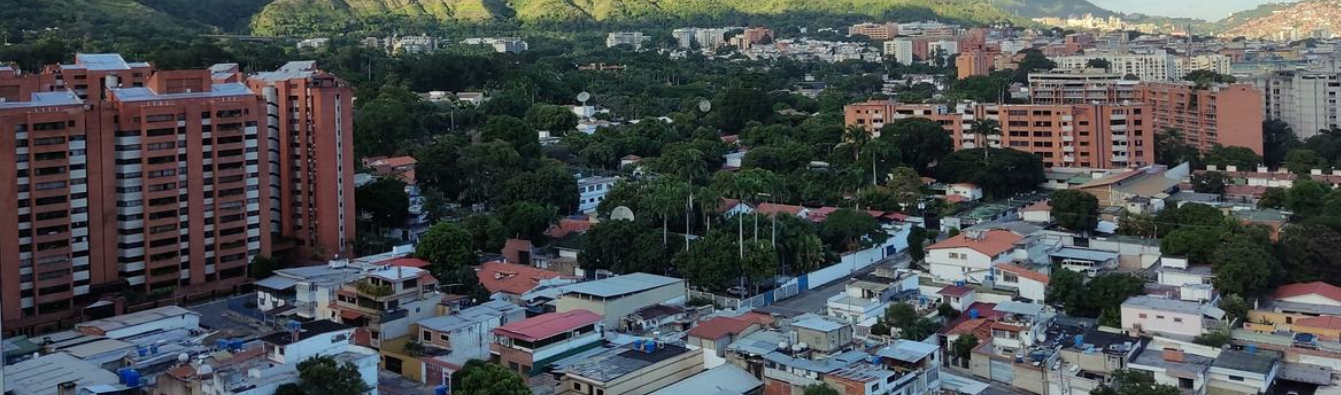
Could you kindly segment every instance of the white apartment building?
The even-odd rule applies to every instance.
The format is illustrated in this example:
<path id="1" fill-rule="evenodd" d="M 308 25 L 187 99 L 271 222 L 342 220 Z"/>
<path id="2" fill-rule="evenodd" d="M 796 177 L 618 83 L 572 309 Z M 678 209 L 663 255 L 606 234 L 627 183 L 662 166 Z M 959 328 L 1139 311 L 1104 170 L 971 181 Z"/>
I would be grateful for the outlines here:
<path id="1" fill-rule="evenodd" d="M 610 32 L 607 37 L 606 44 L 609 49 L 621 45 L 627 45 L 632 46 L 636 50 L 641 50 L 644 43 L 650 40 L 650 36 L 645 35 L 640 32 Z"/>
<path id="2" fill-rule="evenodd" d="M 902 39 L 888 41 L 883 44 L 885 57 L 891 58 L 900 64 L 913 64 L 916 60 L 913 54 L 913 44 L 912 40 Z"/>
<path id="3" fill-rule="evenodd" d="M 1324 72 L 1294 71 L 1278 71 L 1253 78 L 1253 83 L 1263 95 L 1265 118 L 1281 120 L 1289 125 L 1300 139 L 1312 137 L 1322 130 L 1338 127 L 1338 113 L 1341 113 L 1341 105 L 1337 104 L 1338 96 L 1341 91 L 1341 74 Z"/>
<path id="4" fill-rule="evenodd" d="M 1174 56 L 1167 53 L 1133 54 L 1100 53 L 1089 55 L 1078 55 L 1054 57 L 1049 58 L 1057 63 L 1057 69 L 1083 69 L 1091 59 L 1104 59 L 1111 64 L 1110 71 L 1124 76 L 1129 74 L 1137 76 L 1141 81 L 1178 81 L 1183 76 L 1179 72 L 1178 62 Z"/>
<path id="5" fill-rule="evenodd" d="M 1181 77 L 1193 71 L 1206 70 L 1222 74 L 1230 74 L 1231 70 L 1231 61 L 1229 57 L 1221 54 L 1205 54 L 1187 57 L 1179 57 L 1174 60 L 1177 67 L 1177 76 Z"/>

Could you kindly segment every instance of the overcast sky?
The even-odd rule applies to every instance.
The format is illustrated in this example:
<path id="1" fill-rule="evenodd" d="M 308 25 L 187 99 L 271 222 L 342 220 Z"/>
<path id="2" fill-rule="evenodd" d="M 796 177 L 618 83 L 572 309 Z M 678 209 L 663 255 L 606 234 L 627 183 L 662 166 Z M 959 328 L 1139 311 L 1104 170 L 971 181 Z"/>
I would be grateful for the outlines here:
<path id="1" fill-rule="evenodd" d="M 1262 4 L 1274 2 L 1292 2 L 1296 0 L 1089 0 L 1094 4 L 1110 10 L 1127 13 L 1137 12 L 1156 15 L 1176 17 L 1191 17 L 1212 20 L 1220 20 L 1234 12 L 1250 9 Z"/>

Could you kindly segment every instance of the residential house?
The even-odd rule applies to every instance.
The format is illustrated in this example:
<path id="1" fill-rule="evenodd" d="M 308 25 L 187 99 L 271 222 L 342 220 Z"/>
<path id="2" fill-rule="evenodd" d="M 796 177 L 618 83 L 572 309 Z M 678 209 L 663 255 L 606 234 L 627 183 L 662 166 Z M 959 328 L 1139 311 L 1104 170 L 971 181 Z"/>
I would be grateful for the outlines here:
<path id="1" fill-rule="evenodd" d="M 1014 291 L 1018 296 L 1032 301 L 1036 303 L 1044 303 L 1047 285 L 1050 281 L 1049 274 L 1041 270 L 1030 269 L 1015 263 L 1003 262 L 993 265 L 992 287 L 998 289 L 1006 289 Z"/>
<path id="2" fill-rule="evenodd" d="M 488 360 L 491 354 L 490 347 L 497 341 L 492 332 L 497 327 L 526 319 L 526 311 L 517 305 L 502 301 L 492 301 L 447 315 L 429 318 L 416 323 L 416 341 L 425 348 L 434 348 L 448 351 L 426 362 L 437 368 L 439 375 L 432 375 L 425 371 L 425 377 L 433 377 L 439 380 L 426 382 L 432 385 L 441 385 L 441 372 L 446 365 L 458 367 L 473 359 Z M 426 370 L 435 370 L 426 366 Z"/>
<path id="3" fill-rule="evenodd" d="M 1154 333 L 1163 335 L 1180 336 L 1190 339 L 1210 331 L 1224 328 L 1225 312 L 1212 304 L 1152 297 L 1142 295 L 1129 298 L 1121 304 L 1122 329 L 1138 333 Z"/>
<path id="4" fill-rule="evenodd" d="M 946 197 L 957 196 L 963 201 L 976 201 L 982 199 L 983 195 L 983 191 L 981 187 L 971 183 L 957 183 L 949 185 L 946 191 Z"/>
<path id="5" fill-rule="evenodd" d="M 1154 165 L 1127 171 L 1120 174 L 1099 178 L 1073 188 L 1093 195 L 1098 199 L 1101 209 L 1110 207 L 1138 214 L 1150 214 L 1163 210 L 1165 199 L 1176 190 L 1182 179 L 1189 175 L 1188 166 L 1185 164 L 1171 169 L 1161 165 Z"/>
<path id="6" fill-rule="evenodd" d="M 636 341 L 629 346 L 608 348 L 586 357 L 582 361 L 568 365 L 559 370 L 562 377 L 555 391 L 556 395 L 646 395 L 691 377 L 704 370 L 703 350 L 692 349 L 677 345 L 650 341 Z"/>
<path id="7" fill-rule="evenodd" d="M 906 270 L 900 270 L 892 274 L 896 277 L 886 277 L 876 273 L 861 276 L 851 279 L 845 287 L 845 291 L 829 298 L 826 304 L 828 315 L 846 320 L 851 324 L 868 327 L 874 324 L 877 319 L 883 315 L 890 302 L 911 299 L 917 296 L 919 284 L 917 273 Z"/>
<path id="8" fill-rule="evenodd" d="M 509 302 L 516 304 L 522 303 L 522 296 L 537 289 L 561 286 L 576 282 L 576 278 L 563 275 L 557 272 L 541 269 L 531 266 L 498 261 L 482 263 L 476 270 L 476 275 L 481 285 L 493 295 L 502 297 Z"/>
<path id="9" fill-rule="evenodd" d="M 503 325 L 493 330 L 496 341 L 491 347 L 493 360 L 526 377 L 531 377 L 543 372 L 546 365 L 565 357 L 601 346 L 603 333 L 602 317 L 591 311 L 576 309 L 563 312 L 547 314 Z"/>
<path id="10" fill-rule="evenodd" d="M 1061 365 L 1051 370 L 1049 380 L 1049 393 L 1088 394 L 1103 385 L 1109 383 L 1114 373 L 1128 368 L 1127 364 L 1140 349 L 1142 340 L 1122 334 L 1103 331 L 1088 326 L 1084 331 L 1069 338 L 1059 339 Z"/>
<path id="11" fill-rule="evenodd" d="M 327 265 L 290 268 L 273 271 L 274 275 L 256 282 L 258 310 L 269 315 L 291 314 L 306 319 L 334 319 L 334 311 L 331 307 L 335 299 L 335 292 L 341 285 L 355 281 L 362 276 L 363 270 L 348 265 L 348 260 L 334 260 Z"/>
<path id="12" fill-rule="evenodd" d="M 1259 350 L 1255 347 L 1250 346 L 1248 350 L 1237 350 L 1229 349 L 1221 351 L 1212 363 L 1209 372 L 1210 379 L 1208 393 L 1219 395 L 1256 395 L 1270 393 L 1281 367 L 1281 355 L 1277 351 L 1269 350 Z"/>
<path id="13" fill-rule="evenodd" d="M 1320 282 L 1288 284 L 1278 287 L 1273 294 L 1262 299 L 1249 313 L 1248 322 L 1243 323 L 1245 329 L 1263 333 L 1270 333 L 1280 331 L 1289 331 L 1314 335 L 1321 340 L 1341 341 L 1341 288 L 1319 281 Z"/>
<path id="14" fill-rule="evenodd" d="M 602 316 L 605 326 L 613 328 L 617 327 L 624 318 L 643 308 L 684 298 L 686 293 L 685 281 L 680 279 L 643 273 L 636 273 L 564 286 L 564 293 L 557 301 L 557 311 L 586 310 Z"/>
<path id="15" fill-rule="evenodd" d="M 1165 256 L 1160 259 L 1160 265 L 1156 271 L 1158 284 L 1165 287 L 1171 287 L 1176 290 L 1177 298 L 1184 301 L 1207 302 L 1215 299 L 1217 295 L 1213 287 L 1214 273 L 1210 265 L 1202 264 L 1190 264 L 1186 258 Z"/>
<path id="16" fill-rule="evenodd" d="M 1141 372 L 1151 375 L 1157 384 L 1169 385 L 1178 388 L 1183 394 L 1207 394 L 1207 385 L 1210 380 L 1210 371 L 1214 358 L 1193 354 L 1178 348 L 1158 348 L 1150 344 L 1144 344 L 1128 364 L 1128 368 L 1134 371 Z"/>
<path id="17" fill-rule="evenodd" d="M 735 365 L 729 364 L 723 364 L 707 370 L 651 393 L 653 395 L 758 395 L 762 393 L 763 382 L 748 372 Z"/>
<path id="18" fill-rule="evenodd" d="M 1110 251 L 1072 246 L 1063 246 L 1047 254 L 1051 264 L 1066 269 L 1083 273 L 1090 277 L 1094 277 L 1103 272 L 1115 270 L 1119 265 L 1119 254 Z"/>
<path id="19" fill-rule="evenodd" d="M 726 348 L 737 339 L 764 328 L 761 324 L 753 320 L 722 316 L 718 316 L 699 323 L 688 332 L 687 344 L 704 349 L 708 352 L 713 352 L 718 356 L 725 356 Z"/>
<path id="20" fill-rule="evenodd" d="M 335 310 L 340 322 L 357 327 L 367 333 L 368 343 L 364 344 L 374 348 L 380 348 L 382 342 L 411 334 L 411 324 L 436 315 L 437 305 L 441 300 L 437 279 L 423 269 L 409 267 L 395 266 L 367 272 L 356 282 L 341 285 L 336 292 Z"/>
<path id="21" fill-rule="evenodd" d="M 669 333 L 684 332 L 692 322 L 691 316 L 697 313 L 681 307 L 659 304 L 640 309 L 634 313 L 624 318 L 621 327 L 626 332 L 638 335 L 656 337 L 658 332 Z"/>
<path id="22" fill-rule="evenodd" d="M 1011 259 L 1011 251 L 1015 248 L 1015 244 L 1024 238 L 1020 235 L 1007 230 L 994 229 L 983 231 L 966 231 L 954 237 L 943 240 L 927 247 L 925 260 L 929 266 L 931 275 L 940 281 L 964 281 L 981 284 L 990 273 L 995 263 L 1006 262 Z"/>
<path id="23" fill-rule="evenodd" d="M 866 394 L 915 395 L 936 394 L 941 392 L 941 381 L 940 368 L 942 364 L 941 348 L 933 344 L 901 339 L 892 344 L 878 350 L 875 356 L 879 361 L 879 365 L 894 373 L 894 377 L 886 377 L 884 392 L 873 385 L 867 388 L 874 391 Z"/>
<path id="24" fill-rule="evenodd" d="M 1052 223 L 1051 207 L 1047 200 L 1043 200 L 1025 207 L 1020 210 L 1020 216 L 1023 221 L 1032 223 L 1047 224 Z"/>
<path id="25" fill-rule="evenodd" d="M 795 335 L 798 345 L 802 345 L 815 353 L 822 354 L 830 354 L 847 349 L 853 345 L 853 329 L 852 325 L 826 317 L 812 314 L 808 314 L 799 317 L 791 323 L 791 328 Z"/>
<path id="26" fill-rule="evenodd" d="M 976 302 L 977 294 L 976 290 L 966 286 L 955 285 L 942 288 L 937 294 L 941 299 L 941 303 L 947 303 L 958 312 L 965 312 Z"/>
<path id="27" fill-rule="evenodd" d="M 831 357 L 815 360 L 794 356 L 787 352 L 775 351 L 764 355 L 763 380 L 765 384 L 764 395 L 803 395 L 805 387 L 824 383 L 824 377 L 843 368 L 868 361 L 872 355 L 862 351 L 849 351 Z"/>
<path id="28" fill-rule="evenodd" d="M 591 176 L 593 177 L 584 177 L 577 180 L 579 195 L 579 212 L 583 214 L 591 214 L 595 212 L 600 203 L 620 179 L 619 177 Z"/>
<path id="29" fill-rule="evenodd" d="M 200 314 L 177 306 L 166 306 L 122 315 L 85 322 L 75 325 L 75 331 L 86 336 L 100 336 L 112 339 L 122 339 L 138 335 L 175 328 L 199 328 Z"/>

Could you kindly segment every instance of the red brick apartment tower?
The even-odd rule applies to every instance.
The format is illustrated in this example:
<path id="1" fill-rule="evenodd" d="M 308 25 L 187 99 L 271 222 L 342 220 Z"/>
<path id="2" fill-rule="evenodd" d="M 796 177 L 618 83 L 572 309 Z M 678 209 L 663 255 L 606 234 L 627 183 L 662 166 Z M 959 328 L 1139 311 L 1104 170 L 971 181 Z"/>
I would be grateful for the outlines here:
<path id="1" fill-rule="evenodd" d="M 353 172 L 353 125 L 352 90 L 348 84 L 332 75 L 318 69 L 314 62 L 289 62 L 276 71 L 257 74 L 248 80 L 250 87 L 264 98 L 269 127 L 265 132 L 271 148 L 268 153 L 272 171 L 266 184 L 271 186 L 271 232 L 277 236 L 275 251 L 292 249 L 292 256 L 323 259 L 351 255 L 355 229 L 355 218 Z"/>
<path id="2" fill-rule="evenodd" d="M 1219 84 L 1199 90 L 1190 82 L 1173 83 L 1143 83 L 1140 90 L 1141 100 L 1151 106 L 1155 130 L 1175 129 L 1182 131 L 1185 142 L 1200 149 L 1204 152 L 1216 144 L 1246 147 L 1260 155 L 1263 151 L 1262 129 L 1263 115 L 1263 101 L 1261 93 L 1250 84 Z"/>
<path id="3" fill-rule="evenodd" d="M 88 169 L 89 164 L 101 163 L 94 150 L 89 150 L 83 102 L 71 91 L 36 93 L 23 91 L 25 97 L 19 99 L 18 93 L 6 93 L 5 102 L 0 104 L 0 152 L 5 153 L 0 161 L 0 263 L 0 299 L 6 329 L 50 323 L 69 318 L 76 299 L 88 294 L 91 282 L 107 274 L 89 234 L 111 224 L 98 205 L 89 205 L 90 178 L 96 175 Z M 0 91 L 18 92 L 13 81 L 6 81 Z"/>
<path id="4" fill-rule="evenodd" d="M 264 126 L 263 103 L 241 83 L 213 85 L 208 70 L 154 72 L 146 87 L 110 88 L 103 111 L 111 113 L 115 122 L 114 166 L 116 215 L 117 263 L 119 274 L 133 290 L 150 294 L 183 296 L 219 291 L 230 291 L 247 280 L 247 266 L 252 257 L 268 252 L 268 241 L 261 228 L 269 220 L 269 190 L 261 187 L 260 175 L 269 172 L 269 164 L 258 159 L 267 144 L 260 136 Z"/>

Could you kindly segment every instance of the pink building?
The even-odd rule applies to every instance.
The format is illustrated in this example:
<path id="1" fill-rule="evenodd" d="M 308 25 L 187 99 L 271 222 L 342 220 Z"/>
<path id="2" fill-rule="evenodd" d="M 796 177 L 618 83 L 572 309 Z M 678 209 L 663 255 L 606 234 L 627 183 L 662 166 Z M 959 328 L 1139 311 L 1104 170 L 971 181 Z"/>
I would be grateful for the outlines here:
<path id="1" fill-rule="evenodd" d="M 1122 328 L 1129 332 L 1153 333 L 1194 337 L 1224 327 L 1225 312 L 1211 304 L 1187 301 L 1158 298 L 1149 296 L 1133 296 L 1122 303 L 1121 308 Z"/>

